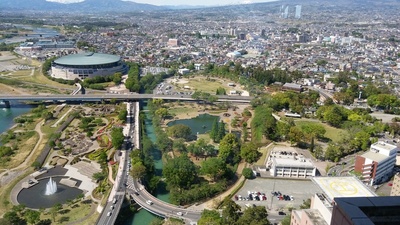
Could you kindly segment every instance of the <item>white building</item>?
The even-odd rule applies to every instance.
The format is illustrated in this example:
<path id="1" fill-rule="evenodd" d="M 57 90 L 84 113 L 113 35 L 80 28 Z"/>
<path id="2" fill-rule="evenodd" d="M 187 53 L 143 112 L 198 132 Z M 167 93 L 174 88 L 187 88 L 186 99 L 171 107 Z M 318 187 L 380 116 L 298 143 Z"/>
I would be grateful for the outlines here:
<path id="1" fill-rule="evenodd" d="M 362 155 L 356 156 L 355 169 L 356 172 L 361 173 L 362 181 L 370 185 L 379 184 L 390 178 L 393 173 L 393 169 L 396 161 L 396 157 L 398 149 L 396 145 L 391 144 L 381 141 L 379 141 L 371 145 L 370 150 Z"/>
<path id="2" fill-rule="evenodd" d="M 269 166 L 267 163 L 267 167 L 269 167 L 271 176 L 278 177 L 286 177 L 305 178 L 312 177 L 316 176 L 316 170 L 317 172 L 316 166 L 312 163 L 310 159 L 306 159 L 301 155 L 295 155 L 291 153 L 284 155 L 279 152 L 274 152 L 270 154 Z"/>

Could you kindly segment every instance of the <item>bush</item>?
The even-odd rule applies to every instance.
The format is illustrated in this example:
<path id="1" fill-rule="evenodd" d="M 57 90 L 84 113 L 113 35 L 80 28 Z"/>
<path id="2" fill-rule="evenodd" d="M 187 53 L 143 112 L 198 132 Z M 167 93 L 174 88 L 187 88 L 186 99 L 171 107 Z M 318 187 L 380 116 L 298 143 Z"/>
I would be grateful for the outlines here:
<path id="1" fill-rule="evenodd" d="M 247 179 L 252 179 L 254 176 L 252 169 L 248 168 L 244 168 L 242 172 L 243 176 Z"/>

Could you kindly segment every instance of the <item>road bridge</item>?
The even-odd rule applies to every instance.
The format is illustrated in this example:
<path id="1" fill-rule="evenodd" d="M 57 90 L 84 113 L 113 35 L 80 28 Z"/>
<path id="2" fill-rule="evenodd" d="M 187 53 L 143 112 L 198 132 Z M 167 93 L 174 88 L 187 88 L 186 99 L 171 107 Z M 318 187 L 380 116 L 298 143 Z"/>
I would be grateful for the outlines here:
<path id="1" fill-rule="evenodd" d="M 40 102 L 47 101 L 60 102 L 64 101 L 69 102 L 92 102 L 109 101 L 113 99 L 121 101 L 134 101 L 152 99 L 176 100 L 183 101 L 199 101 L 198 99 L 194 99 L 189 95 L 167 95 L 145 94 L 91 94 L 89 95 L 0 95 L 0 101 L 4 102 L 7 108 L 11 107 L 10 101 L 27 101 Z M 249 103 L 254 98 L 250 96 L 239 96 L 217 95 L 218 99 L 217 102 L 228 102 Z"/>

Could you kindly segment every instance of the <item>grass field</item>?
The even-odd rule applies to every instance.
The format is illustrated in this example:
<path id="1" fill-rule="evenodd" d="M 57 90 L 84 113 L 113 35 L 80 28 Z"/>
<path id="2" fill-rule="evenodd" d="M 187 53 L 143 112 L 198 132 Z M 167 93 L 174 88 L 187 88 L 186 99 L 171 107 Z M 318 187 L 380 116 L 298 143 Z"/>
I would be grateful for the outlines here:
<path id="1" fill-rule="evenodd" d="M 230 81 L 225 81 L 218 79 L 212 78 L 208 80 L 204 77 L 196 77 L 194 78 L 189 78 L 188 83 L 182 84 L 176 84 L 175 86 L 179 87 L 178 90 L 183 90 L 184 85 L 185 86 L 189 86 L 190 87 L 192 91 L 200 91 L 207 92 L 211 94 L 216 94 L 216 90 L 219 88 L 225 88 L 226 92 L 228 92 L 236 88 L 228 87 L 227 83 Z"/>
<path id="2" fill-rule="evenodd" d="M 344 136 L 348 134 L 347 131 L 330 126 L 328 124 L 317 121 L 305 119 L 298 119 L 300 120 L 295 120 L 295 124 L 299 126 L 301 125 L 308 124 L 313 124 L 317 123 L 323 126 L 326 130 L 325 137 L 333 141 L 334 142 L 340 141 L 342 138 Z"/>

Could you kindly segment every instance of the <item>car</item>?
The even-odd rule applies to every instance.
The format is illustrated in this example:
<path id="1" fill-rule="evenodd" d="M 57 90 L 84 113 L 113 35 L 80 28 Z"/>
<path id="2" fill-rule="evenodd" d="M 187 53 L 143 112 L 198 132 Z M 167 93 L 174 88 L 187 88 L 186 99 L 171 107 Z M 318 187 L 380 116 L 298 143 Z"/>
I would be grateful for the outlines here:
<path id="1" fill-rule="evenodd" d="M 281 215 L 286 215 L 286 213 L 285 212 L 279 211 L 278 214 Z"/>
<path id="2" fill-rule="evenodd" d="M 110 207 L 110 210 L 113 210 L 114 208 L 114 206 L 112 204 Z"/>
<path id="3" fill-rule="evenodd" d="M 111 216 L 112 212 L 110 210 L 107 214 L 108 217 Z"/>
<path id="4" fill-rule="evenodd" d="M 177 214 L 178 216 L 182 216 L 184 214 L 181 212 L 177 212 Z"/>
<path id="5" fill-rule="evenodd" d="M 134 191 L 135 195 L 139 196 L 139 194 L 136 190 L 135 193 Z"/>
<path id="6" fill-rule="evenodd" d="M 115 198 L 113 198 L 113 203 L 114 205 L 117 201 L 117 199 Z"/>
<path id="7" fill-rule="evenodd" d="M 150 200 L 148 200 L 145 202 L 149 205 L 152 205 L 154 203 Z"/>

